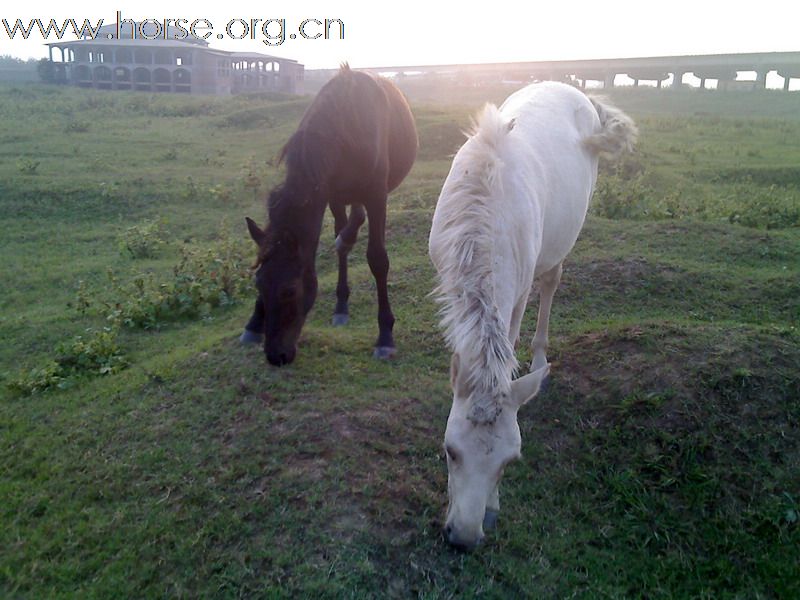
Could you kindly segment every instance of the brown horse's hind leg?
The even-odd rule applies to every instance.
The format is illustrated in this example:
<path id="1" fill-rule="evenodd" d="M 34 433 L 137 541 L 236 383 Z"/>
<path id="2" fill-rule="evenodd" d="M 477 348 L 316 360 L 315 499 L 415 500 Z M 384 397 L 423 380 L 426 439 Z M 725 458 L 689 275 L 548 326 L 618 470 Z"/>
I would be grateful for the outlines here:
<path id="1" fill-rule="evenodd" d="M 344 205 L 331 205 L 331 211 L 334 215 L 336 239 L 336 248 L 338 256 L 338 280 L 336 292 L 337 300 L 332 321 L 334 326 L 346 325 L 349 320 L 349 310 L 348 303 L 350 291 L 348 283 L 347 260 L 349 253 L 356 241 L 358 231 L 365 219 L 365 211 L 361 205 L 355 204 L 351 207 L 349 221 L 347 218 Z"/>
<path id="2" fill-rule="evenodd" d="M 393 357 L 396 353 L 392 330 L 395 320 L 389 302 L 387 280 L 389 268 L 389 260 L 385 245 L 386 203 L 386 195 L 384 191 L 384 195 L 368 207 L 369 229 L 369 236 L 367 252 L 368 263 L 375 279 L 378 298 L 378 315 L 379 335 L 375 344 L 374 357 L 381 359 L 388 359 Z"/>

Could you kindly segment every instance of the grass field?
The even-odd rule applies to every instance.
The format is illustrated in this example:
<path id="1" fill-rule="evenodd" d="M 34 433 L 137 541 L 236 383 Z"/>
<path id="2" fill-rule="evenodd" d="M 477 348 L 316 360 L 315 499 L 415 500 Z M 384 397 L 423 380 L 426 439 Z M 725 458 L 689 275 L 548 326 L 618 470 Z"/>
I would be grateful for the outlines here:
<path id="1" fill-rule="evenodd" d="M 263 195 L 281 176 L 273 161 L 310 100 L 267 95 L 218 98 L 154 96 L 31 86 L 0 87 L 0 281 L 0 597 L 218 597 L 445 598 L 498 597 L 796 598 L 800 591 L 800 94 L 615 90 L 611 98 L 635 117 L 642 133 L 638 152 L 617 165 L 604 164 L 590 218 L 567 264 L 551 320 L 552 386 L 520 413 L 524 457 L 505 471 L 499 527 L 475 554 L 450 550 L 440 534 L 446 500 L 446 466 L 441 445 L 450 400 L 447 352 L 438 331 L 426 237 L 439 189 L 471 115 L 485 100 L 500 101 L 508 91 L 408 85 L 422 146 L 409 179 L 391 196 L 388 234 L 398 359 L 386 364 L 371 359 L 376 307 L 363 237 L 351 257 L 351 323 L 346 329 L 330 327 L 336 277 L 330 218 L 319 248 L 320 295 L 302 336 L 296 363 L 280 370 L 268 367 L 259 348 L 242 348 L 236 341 L 255 295 L 247 289 L 247 266 L 253 257 L 243 217 L 264 218 Z M 533 336 L 534 306 L 524 320 L 523 341 Z M 517 351 L 522 362 L 531 359 L 525 344 Z"/>

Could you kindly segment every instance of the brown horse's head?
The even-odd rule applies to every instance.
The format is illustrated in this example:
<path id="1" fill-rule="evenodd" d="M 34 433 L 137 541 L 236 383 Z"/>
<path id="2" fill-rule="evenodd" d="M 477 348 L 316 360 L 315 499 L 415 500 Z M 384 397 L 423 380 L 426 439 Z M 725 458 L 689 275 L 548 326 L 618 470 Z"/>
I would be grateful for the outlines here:
<path id="1" fill-rule="evenodd" d="M 270 364 L 280 366 L 291 363 L 295 358 L 298 340 L 307 315 L 314 303 L 317 291 L 317 280 L 314 266 L 313 253 L 304 252 L 296 235 L 287 230 L 275 230 L 271 227 L 264 231 L 248 217 L 247 224 L 251 236 L 260 249 L 255 273 L 256 285 L 264 310 L 264 352 Z"/>

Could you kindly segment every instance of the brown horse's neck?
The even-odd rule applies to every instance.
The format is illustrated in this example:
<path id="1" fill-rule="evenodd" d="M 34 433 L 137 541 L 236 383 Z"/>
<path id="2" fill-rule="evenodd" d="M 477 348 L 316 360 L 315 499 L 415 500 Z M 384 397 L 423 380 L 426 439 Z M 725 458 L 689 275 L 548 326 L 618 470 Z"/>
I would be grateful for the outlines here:
<path id="1" fill-rule="evenodd" d="M 315 262 L 316 252 L 320 239 L 324 214 L 327 204 L 323 196 L 317 189 L 303 195 L 287 194 L 285 190 L 280 190 L 276 195 L 274 191 L 270 198 L 269 215 L 269 228 L 279 232 L 289 233 L 297 241 L 300 254 L 304 261 L 310 261 L 313 267 Z"/>

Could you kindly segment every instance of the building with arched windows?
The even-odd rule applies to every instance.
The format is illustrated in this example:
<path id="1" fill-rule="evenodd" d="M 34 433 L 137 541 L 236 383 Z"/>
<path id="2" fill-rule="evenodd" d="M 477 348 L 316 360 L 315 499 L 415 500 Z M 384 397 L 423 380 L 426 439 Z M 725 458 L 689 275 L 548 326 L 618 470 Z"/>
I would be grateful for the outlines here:
<path id="1" fill-rule="evenodd" d="M 55 81 L 81 87 L 98 89 L 221 95 L 254 91 L 274 91 L 296 94 L 303 93 L 304 66 L 294 60 L 254 52 L 231 52 L 209 48 L 207 41 L 191 36 L 180 37 L 177 32 L 168 31 L 157 39 L 135 39 L 129 32 L 127 36 L 115 24 L 102 27 L 94 38 L 48 43 L 50 60 L 54 65 Z"/>

